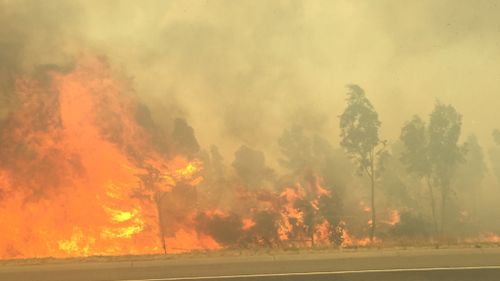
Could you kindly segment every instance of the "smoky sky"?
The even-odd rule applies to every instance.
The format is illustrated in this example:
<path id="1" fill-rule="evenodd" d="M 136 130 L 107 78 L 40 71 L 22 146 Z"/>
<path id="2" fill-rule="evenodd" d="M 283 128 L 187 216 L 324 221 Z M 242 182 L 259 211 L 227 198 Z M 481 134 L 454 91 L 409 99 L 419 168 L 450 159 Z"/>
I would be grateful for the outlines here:
<path id="1" fill-rule="evenodd" d="M 277 140 L 285 128 L 297 125 L 324 136 L 337 146 L 339 133 L 338 118 L 345 106 L 346 85 L 354 83 L 362 87 L 380 115 L 382 139 L 397 140 L 403 123 L 417 113 L 426 120 L 437 100 L 454 105 L 463 116 L 465 136 L 474 132 L 482 143 L 491 144 L 491 132 L 500 118 L 500 16 L 500 4 L 497 0 L 388 1 L 265 1 L 261 0 L 237 1 L 22 1 L 0 0 L 0 86 L 2 107 L 0 117 L 14 107 L 8 92 L 12 90 L 12 77 L 20 73 L 34 71 L 40 64 L 71 65 L 81 53 L 92 53 L 108 57 L 115 69 L 125 72 L 132 80 L 136 93 L 149 108 L 155 121 L 160 124 L 179 117 L 184 118 L 193 127 L 200 146 L 218 145 L 225 157 L 230 157 L 241 144 L 262 150 L 268 155 L 276 158 Z"/>

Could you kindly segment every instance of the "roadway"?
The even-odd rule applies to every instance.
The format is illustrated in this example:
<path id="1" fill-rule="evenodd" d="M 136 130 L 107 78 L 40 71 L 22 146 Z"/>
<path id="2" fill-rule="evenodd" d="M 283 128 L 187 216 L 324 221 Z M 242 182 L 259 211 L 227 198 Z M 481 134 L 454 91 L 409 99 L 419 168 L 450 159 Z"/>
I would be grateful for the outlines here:
<path id="1" fill-rule="evenodd" d="M 411 281 L 424 280 L 454 281 L 477 280 L 500 280 L 500 248 L 486 248 L 482 249 L 471 248 L 467 249 L 372 250 L 324 252 L 301 254 L 291 254 L 220 257 L 187 257 L 164 259 L 152 258 L 148 260 L 143 258 L 139 259 L 132 257 L 118 261 L 96 261 L 91 258 L 76 261 L 68 260 L 46 262 L 37 264 L 14 261 L 0 263 L 0 280 L 19 281 L 59 281 L 63 280 L 80 281 L 154 281 L 194 280 L 231 281 L 237 280 L 244 281 L 264 280 L 268 281 L 323 280 L 332 280 L 351 281 L 366 280 L 377 281 L 406 280 Z"/>

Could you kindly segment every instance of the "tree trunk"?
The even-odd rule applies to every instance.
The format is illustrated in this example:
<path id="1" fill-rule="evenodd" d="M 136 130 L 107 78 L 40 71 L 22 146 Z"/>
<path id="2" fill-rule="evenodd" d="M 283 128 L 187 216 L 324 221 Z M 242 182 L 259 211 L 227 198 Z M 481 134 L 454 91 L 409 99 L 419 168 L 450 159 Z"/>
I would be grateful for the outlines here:
<path id="1" fill-rule="evenodd" d="M 442 189 L 441 211 L 441 235 L 445 234 L 444 233 L 444 231 L 446 216 L 446 202 L 448 191 L 447 193 L 448 188 L 447 187 L 443 187 Z"/>
<path id="2" fill-rule="evenodd" d="M 163 250 L 164 254 L 167 254 L 166 242 L 165 241 L 163 227 L 163 218 L 161 210 L 161 200 L 163 197 L 162 193 L 158 191 L 155 197 L 158 219 L 159 236 L 160 240 Z"/>
<path id="3" fill-rule="evenodd" d="M 427 177 L 427 183 L 429 190 L 431 201 L 432 219 L 433 217 L 434 232 L 436 238 L 438 234 L 438 226 L 436 212 L 435 203 L 435 199 L 432 185 L 429 177 Z"/>
<path id="4" fill-rule="evenodd" d="M 375 200 L 375 185 L 374 170 L 374 166 L 373 159 L 372 157 L 371 164 L 371 171 L 370 175 L 371 185 L 371 222 L 372 220 L 370 231 L 370 241 L 373 242 L 376 228 L 376 219 Z"/>
<path id="5" fill-rule="evenodd" d="M 479 221 L 478 218 L 477 204 L 478 198 L 478 192 L 473 192 L 472 195 L 473 201 L 472 214 L 473 212 L 472 216 L 475 222 Z"/>

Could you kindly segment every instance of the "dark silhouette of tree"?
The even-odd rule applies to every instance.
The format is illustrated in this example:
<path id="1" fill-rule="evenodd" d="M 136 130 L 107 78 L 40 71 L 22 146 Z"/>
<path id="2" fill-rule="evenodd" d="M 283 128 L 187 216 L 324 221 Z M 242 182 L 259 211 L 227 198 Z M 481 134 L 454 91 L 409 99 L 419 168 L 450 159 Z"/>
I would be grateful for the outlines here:
<path id="1" fill-rule="evenodd" d="M 303 231 L 306 236 L 309 237 L 312 246 L 314 247 L 315 242 L 314 239 L 315 230 L 317 222 L 317 211 L 312 204 L 311 200 L 303 199 L 298 199 L 294 204 L 294 208 L 301 212 L 303 216 Z"/>
<path id="2" fill-rule="evenodd" d="M 235 153 L 235 158 L 232 165 L 235 169 L 237 174 L 243 181 L 246 186 L 250 188 L 259 188 L 265 180 L 272 178 L 273 171 L 266 166 L 264 152 L 253 149 L 243 144 Z"/>
<path id="3" fill-rule="evenodd" d="M 327 219 L 330 225 L 329 234 L 331 242 L 341 245 L 335 241 L 340 241 L 342 233 L 338 231 L 337 227 L 340 221 L 341 207 L 340 200 L 343 189 L 346 184 L 346 176 L 351 173 L 349 160 L 339 157 L 339 151 L 343 154 L 345 153 L 340 150 L 336 152 L 328 140 L 314 133 L 307 133 L 301 126 L 292 126 L 291 128 L 285 129 L 278 141 L 281 153 L 281 157 L 279 161 L 282 166 L 290 171 L 292 180 L 310 188 L 306 188 L 306 197 L 302 200 L 297 201 L 295 207 L 304 213 L 304 230 L 302 230 L 311 240 L 314 244 L 314 234 L 316 226 L 320 221 L 321 217 Z M 315 188 L 318 179 L 321 179 L 321 185 L 328 189 L 337 196 L 333 199 L 329 196 L 325 196 L 321 197 L 323 205 L 321 206 L 319 211 L 312 207 L 312 202 L 318 198 Z M 294 225 L 293 220 L 290 224 Z"/>
<path id="4" fill-rule="evenodd" d="M 175 146 L 175 152 L 181 154 L 191 156 L 199 152 L 200 147 L 195 136 L 193 128 L 183 119 L 178 118 L 174 120 L 174 126 L 172 134 L 172 139 Z"/>
<path id="5" fill-rule="evenodd" d="M 477 202 L 481 187 L 482 182 L 487 172 L 486 164 L 485 163 L 483 150 L 478 141 L 477 137 L 474 135 L 470 135 L 465 144 L 467 152 L 465 158 L 465 162 L 459 165 L 457 175 L 457 188 L 464 192 L 467 198 L 469 198 L 472 203 L 472 214 L 475 219 L 477 216 Z"/>
<path id="6" fill-rule="evenodd" d="M 404 125 L 401 132 L 400 138 L 406 148 L 402 153 L 401 160 L 406 166 L 408 172 L 415 175 L 419 178 L 425 181 L 429 190 L 430 200 L 434 232 L 436 236 L 438 232 L 438 227 L 433 178 L 434 180 L 433 167 L 430 162 L 429 151 L 429 138 L 425 122 L 418 116 L 414 116 L 411 120 Z"/>
<path id="7" fill-rule="evenodd" d="M 428 237 L 431 231 L 430 226 L 422 217 L 411 212 L 403 211 L 400 215 L 400 222 L 394 225 L 392 232 L 395 236 L 400 237 Z"/>
<path id="8" fill-rule="evenodd" d="M 217 242 L 222 244 L 226 246 L 236 246 L 243 235 L 241 218 L 239 215 L 232 213 L 224 216 L 220 215 L 209 216 L 201 212 L 196 218 L 198 230 L 209 235 L 214 238 Z"/>
<path id="9" fill-rule="evenodd" d="M 257 212 L 253 217 L 255 224 L 249 232 L 250 237 L 258 240 L 254 242 L 260 243 L 268 247 L 272 247 L 278 244 L 280 240 L 278 236 L 278 227 L 277 223 L 279 215 L 275 212 L 267 210 Z"/>
<path id="10" fill-rule="evenodd" d="M 156 211 L 157 211 L 158 227 L 160 242 L 165 255 L 167 253 L 167 247 L 165 239 L 165 232 L 163 227 L 164 223 L 164 219 L 162 209 L 162 201 L 164 197 L 167 193 L 161 190 L 160 186 L 161 184 L 161 176 L 160 171 L 150 166 L 145 167 L 147 173 L 139 175 L 140 183 L 141 186 L 136 192 L 133 196 L 143 200 L 151 200 L 155 203 Z"/>
<path id="11" fill-rule="evenodd" d="M 206 201 L 205 203 L 211 202 L 208 204 L 216 205 L 223 198 L 225 193 L 230 189 L 226 175 L 226 169 L 222 155 L 219 153 L 219 149 L 213 144 L 208 152 L 204 150 L 200 155 L 203 163 L 203 169 L 201 172 L 201 176 L 203 177 L 203 181 L 199 185 L 201 191 L 200 195 L 205 196 L 201 201 Z"/>
<path id="12" fill-rule="evenodd" d="M 406 165 L 401 160 L 403 152 L 405 152 L 404 145 L 401 141 L 395 141 L 381 154 L 378 166 L 379 185 L 384 194 L 388 204 L 392 207 L 398 209 L 409 209 L 417 211 L 422 209 L 422 202 L 421 197 L 422 193 L 421 188 L 414 188 L 419 186 L 421 179 L 413 175 L 406 172 Z"/>
<path id="13" fill-rule="evenodd" d="M 494 142 L 497 145 L 489 150 L 491 166 L 493 173 L 497 179 L 497 180 L 500 184 L 500 130 L 496 129 L 495 129 L 492 134 Z"/>
<path id="14" fill-rule="evenodd" d="M 341 209 L 340 198 L 328 195 L 322 195 L 319 199 L 318 206 L 318 210 L 320 215 L 325 219 L 326 219 L 329 225 L 329 240 L 336 246 L 340 246 L 344 240 L 341 223 L 341 216 L 340 218 Z"/>
<path id="15" fill-rule="evenodd" d="M 221 179 L 225 177 L 225 169 L 224 160 L 222 156 L 219 151 L 218 147 L 214 145 L 213 144 L 210 148 L 210 162 L 211 170 L 213 174 L 214 178 Z"/>
<path id="16" fill-rule="evenodd" d="M 378 133 L 381 123 L 378 118 L 378 115 L 371 103 L 367 98 L 363 89 L 357 85 L 348 85 L 349 91 L 347 94 L 347 106 L 340 117 L 341 141 L 341 145 L 346 151 L 358 166 L 360 175 L 366 174 L 369 177 L 371 186 L 371 217 L 370 240 L 373 241 L 376 227 L 375 190 L 375 178 L 376 162 L 385 145 L 385 141 L 380 141 Z"/>
<path id="17" fill-rule="evenodd" d="M 304 171 L 304 169 L 311 168 L 313 163 L 312 146 L 310 137 L 306 135 L 302 127 L 298 126 L 294 126 L 284 131 L 278 140 L 279 148 L 280 146 L 281 157 L 279 161 L 282 166 L 288 169 L 293 173 L 300 173 Z"/>
<path id="18" fill-rule="evenodd" d="M 431 115 L 428 129 L 429 133 L 429 158 L 433 168 L 435 181 L 440 188 L 441 198 L 441 231 L 443 234 L 446 220 L 446 204 L 451 191 L 451 182 L 458 165 L 464 158 L 465 150 L 457 144 L 461 133 L 462 117 L 453 106 L 438 103 Z"/>

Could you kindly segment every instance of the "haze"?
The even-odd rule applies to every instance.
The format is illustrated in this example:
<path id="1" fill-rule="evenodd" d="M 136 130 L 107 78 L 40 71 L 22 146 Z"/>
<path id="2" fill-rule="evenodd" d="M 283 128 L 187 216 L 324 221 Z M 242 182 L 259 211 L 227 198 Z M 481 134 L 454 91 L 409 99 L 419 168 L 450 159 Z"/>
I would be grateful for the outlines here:
<path id="1" fill-rule="evenodd" d="M 244 145 L 265 155 L 265 166 L 280 175 L 288 170 L 280 161 L 283 155 L 278 141 L 286 128 L 301 127 L 308 134 L 319 136 L 331 143 L 340 159 L 347 158 L 340 151 L 339 118 L 346 106 L 347 85 L 356 84 L 363 88 L 381 120 L 380 138 L 388 141 L 388 146 L 398 145 L 402 126 L 416 114 L 427 120 L 437 102 L 452 105 L 463 117 L 461 144 L 471 135 L 475 135 L 484 152 L 488 172 L 483 182 L 482 213 L 483 219 L 500 218 L 497 204 L 500 188 L 490 161 L 495 149 L 492 133 L 500 124 L 500 4 L 497 0 L 349 1 L 273 1 L 255 0 L 243 1 L 46 1 L 24 1 L 0 0 L 0 120 L 6 120 L 22 106 L 15 95 L 15 76 L 34 75 L 44 68 L 56 69 L 62 73 L 70 72 L 81 54 L 93 54 L 106 58 L 115 72 L 128 79 L 138 100 L 147 106 L 155 123 L 165 131 L 171 130 L 177 117 L 182 118 L 191 126 L 202 151 L 208 153 L 211 146 L 217 146 L 227 167 L 236 167 L 235 152 Z M 354 172 L 338 164 L 334 175 L 350 174 L 342 184 L 365 194 L 364 179 L 357 179 Z"/>

